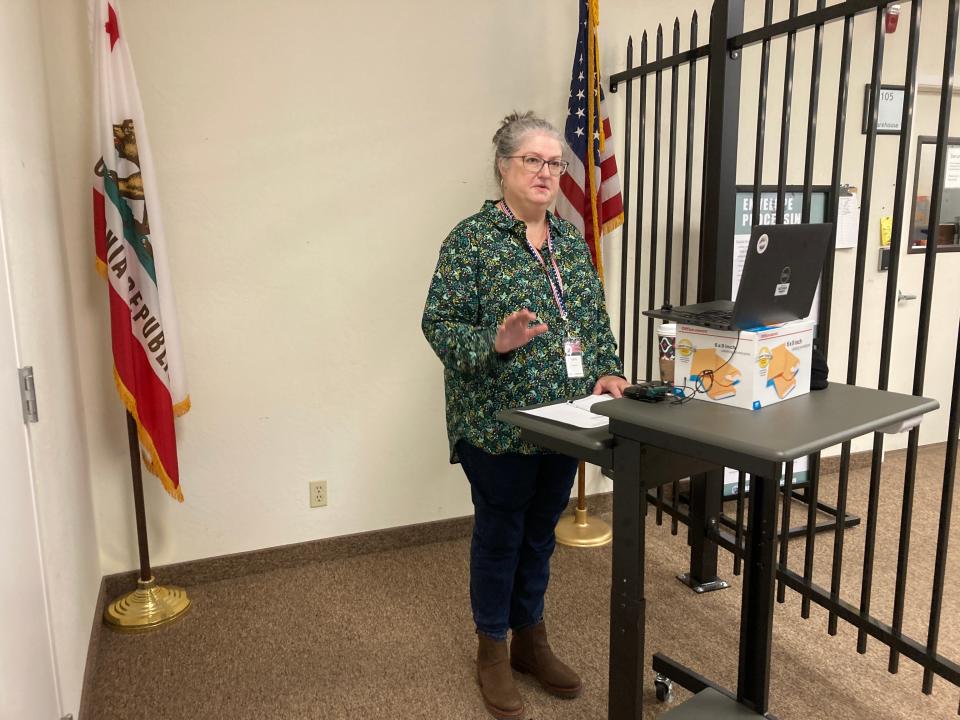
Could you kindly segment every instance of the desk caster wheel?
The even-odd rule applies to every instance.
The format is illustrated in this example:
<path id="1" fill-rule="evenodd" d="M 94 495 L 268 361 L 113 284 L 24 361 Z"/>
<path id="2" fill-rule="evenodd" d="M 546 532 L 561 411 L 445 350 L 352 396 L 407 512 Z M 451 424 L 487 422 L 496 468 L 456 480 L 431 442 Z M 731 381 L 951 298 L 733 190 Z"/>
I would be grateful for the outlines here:
<path id="1" fill-rule="evenodd" d="M 658 701 L 663 702 L 672 702 L 674 698 L 673 687 L 673 682 L 668 678 L 658 673 L 655 678 L 655 690 Z"/>

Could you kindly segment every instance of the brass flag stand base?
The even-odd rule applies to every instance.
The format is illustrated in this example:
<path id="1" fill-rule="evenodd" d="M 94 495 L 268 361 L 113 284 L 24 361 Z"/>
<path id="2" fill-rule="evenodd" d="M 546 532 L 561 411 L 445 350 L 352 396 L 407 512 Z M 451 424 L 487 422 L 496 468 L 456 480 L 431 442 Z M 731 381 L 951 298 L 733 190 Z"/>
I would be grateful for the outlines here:
<path id="1" fill-rule="evenodd" d="M 592 518 L 588 516 L 585 501 L 585 465 L 581 461 L 578 472 L 578 506 L 575 510 L 574 515 L 561 518 L 556 527 L 555 532 L 556 541 L 563 545 L 575 547 L 597 547 L 605 545 L 612 541 L 612 529 L 608 524 L 598 518 Z"/>
<path id="2" fill-rule="evenodd" d="M 184 614 L 190 606 L 190 599 L 182 588 L 171 586 L 166 587 L 157 585 L 154 576 L 147 581 L 139 580 L 137 589 L 123 596 L 109 605 L 104 612 L 104 622 L 113 629 L 124 632 L 136 632 L 149 630 L 171 622 Z"/>
<path id="3" fill-rule="evenodd" d="M 137 589 L 117 599 L 104 610 L 104 622 L 111 629 L 124 632 L 142 632 L 162 626 L 182 616 L 190 606 L 191 602 L 183 589 L 175 586 L 158 586 L 150 567 L 138 434 L 136 420 L 128 410 L 127 415 L 128 441 L 130 457 L 140 568 Z"/>

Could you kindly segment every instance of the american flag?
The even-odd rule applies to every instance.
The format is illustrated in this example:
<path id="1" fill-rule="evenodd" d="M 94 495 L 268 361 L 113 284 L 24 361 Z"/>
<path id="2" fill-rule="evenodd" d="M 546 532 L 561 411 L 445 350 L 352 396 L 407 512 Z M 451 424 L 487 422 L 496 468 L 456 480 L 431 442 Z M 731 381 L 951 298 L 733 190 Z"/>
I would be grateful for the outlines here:
<path id="1" fill-rule="evenodd" d="M 588 244 L 595 267 L 603 279 L 602 243 L 597 240 L 623 224 L 623 205 L 612 141 L 612 132 L 601 86 L 597 50 L 597 0 L 580 0 L 579 29 L 573 66 L 565 134 L 573 155 L 566 158 L 570 164 L 567 173 L 561 177 L 556 211 L 559 216 L 573 223 L 581 232 Z"/>

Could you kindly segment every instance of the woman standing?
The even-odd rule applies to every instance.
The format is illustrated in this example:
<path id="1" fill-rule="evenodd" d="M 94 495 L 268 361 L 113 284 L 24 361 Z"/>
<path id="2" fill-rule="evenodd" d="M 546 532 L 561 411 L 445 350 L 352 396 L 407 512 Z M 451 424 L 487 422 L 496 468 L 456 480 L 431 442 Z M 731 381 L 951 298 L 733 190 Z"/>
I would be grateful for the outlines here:
<path id="1" fill-rule="evenodd" d="M 546 452 L 520 440 L 517 429 L 496 420 L 498 412 L 511 408 L 607 391 L 617 398 L 626 385 L 605 308 L 603 291 L 583 238 L 572 225 L 549 212 L 559 189 L 559 178 L 566 170 L 563 137 L 552 125 L 530 113 L 509 115 L 494 136 L 494 171 L 503 193 L 502 200 L 485 202 L 480 211 L 457 225 L 443 243 L 427 299 L 421 329 L 444 365 L 447 423 L 452 462 L 460 461 L 470 484 L 475 514 L 470 563 L 471 604 L 478 637 L 477 673 L 484 704 L 495 718 L 521 718 L 524 706 L 510 669 L 533 674 L 545 689 L 561 697 L 577 697 L 582 687 L 579 676 L 553 654 L 547 640 L 543 612 L 556 524 L 569 499 L 578 461 L 573 458 Z M 512 629 L 509 653 L 506 640 Z"/>

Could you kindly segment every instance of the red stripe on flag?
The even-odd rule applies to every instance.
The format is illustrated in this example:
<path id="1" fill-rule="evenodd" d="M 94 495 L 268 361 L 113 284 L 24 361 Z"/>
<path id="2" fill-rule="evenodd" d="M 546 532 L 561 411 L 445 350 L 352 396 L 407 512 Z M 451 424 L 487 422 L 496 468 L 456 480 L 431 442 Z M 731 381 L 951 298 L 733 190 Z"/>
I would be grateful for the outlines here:
<path id="1" fill-rule="evenodd" d="M 584 223 L 583 236 L 591 255 L 591 260 L 596 268 L 597 262 L 597 250 L 594 238 L 594 228 L 591 220 L 592 212 L 588 195 L 569 173 L 560 177 L 560 189 L 572 207 L 583 219 Z"/>
<path id="2" fill-rule="evenodd" d="M 583 216 L 586 196 L 583 190 L 569 174 L 561 176 L 560 183 L 560 188 L 564 195 L 573 207 Z"/>
<path id="3" fill-rule="evenodd" d="M 602 203 L 602 210 L 601 215 L 605 223 L 615 218 L 623 213 L 622 195 L 619 192 L 617 195 Z"/>
<path id="4" fill-rule="evenodd" d="M 106 238 L 105 198 L 95 187 L 93 190 L 93 212 L 95 236 L 95 249 L 97 258 L 106 264 Z"/>
<path id="5" fill-rule="evenodd" d="M 601 174 L 601 178 L 604 180 L 617 174 L 617 169 L 615 156 L 613 154 L 601 162 L 600 166 Z"/>
<path id="6" fill-rule="evenodd" d="M 110 284 L 110 311 L 114 364 L 120 380 L 136 402 L 136 413 L 143 431 L 147 433 L 156 451 L 155 459 L 172 482 L 174 489 L 179 487 L 178 461 L 174 427 L 174 417 L 170 393 L 157 376 L 143 348 L 133 334 L 129 307 Z"/>
<path id="7" fill-rule="evenodd" d="M 590 220 L 591 215 L 587 213 L 585 218 L 584 229 L 584 239 L 590 251 L 592 261 L 595 267 L 597 266 L 597 250 L 595 240 L 593 224 Z"/>

